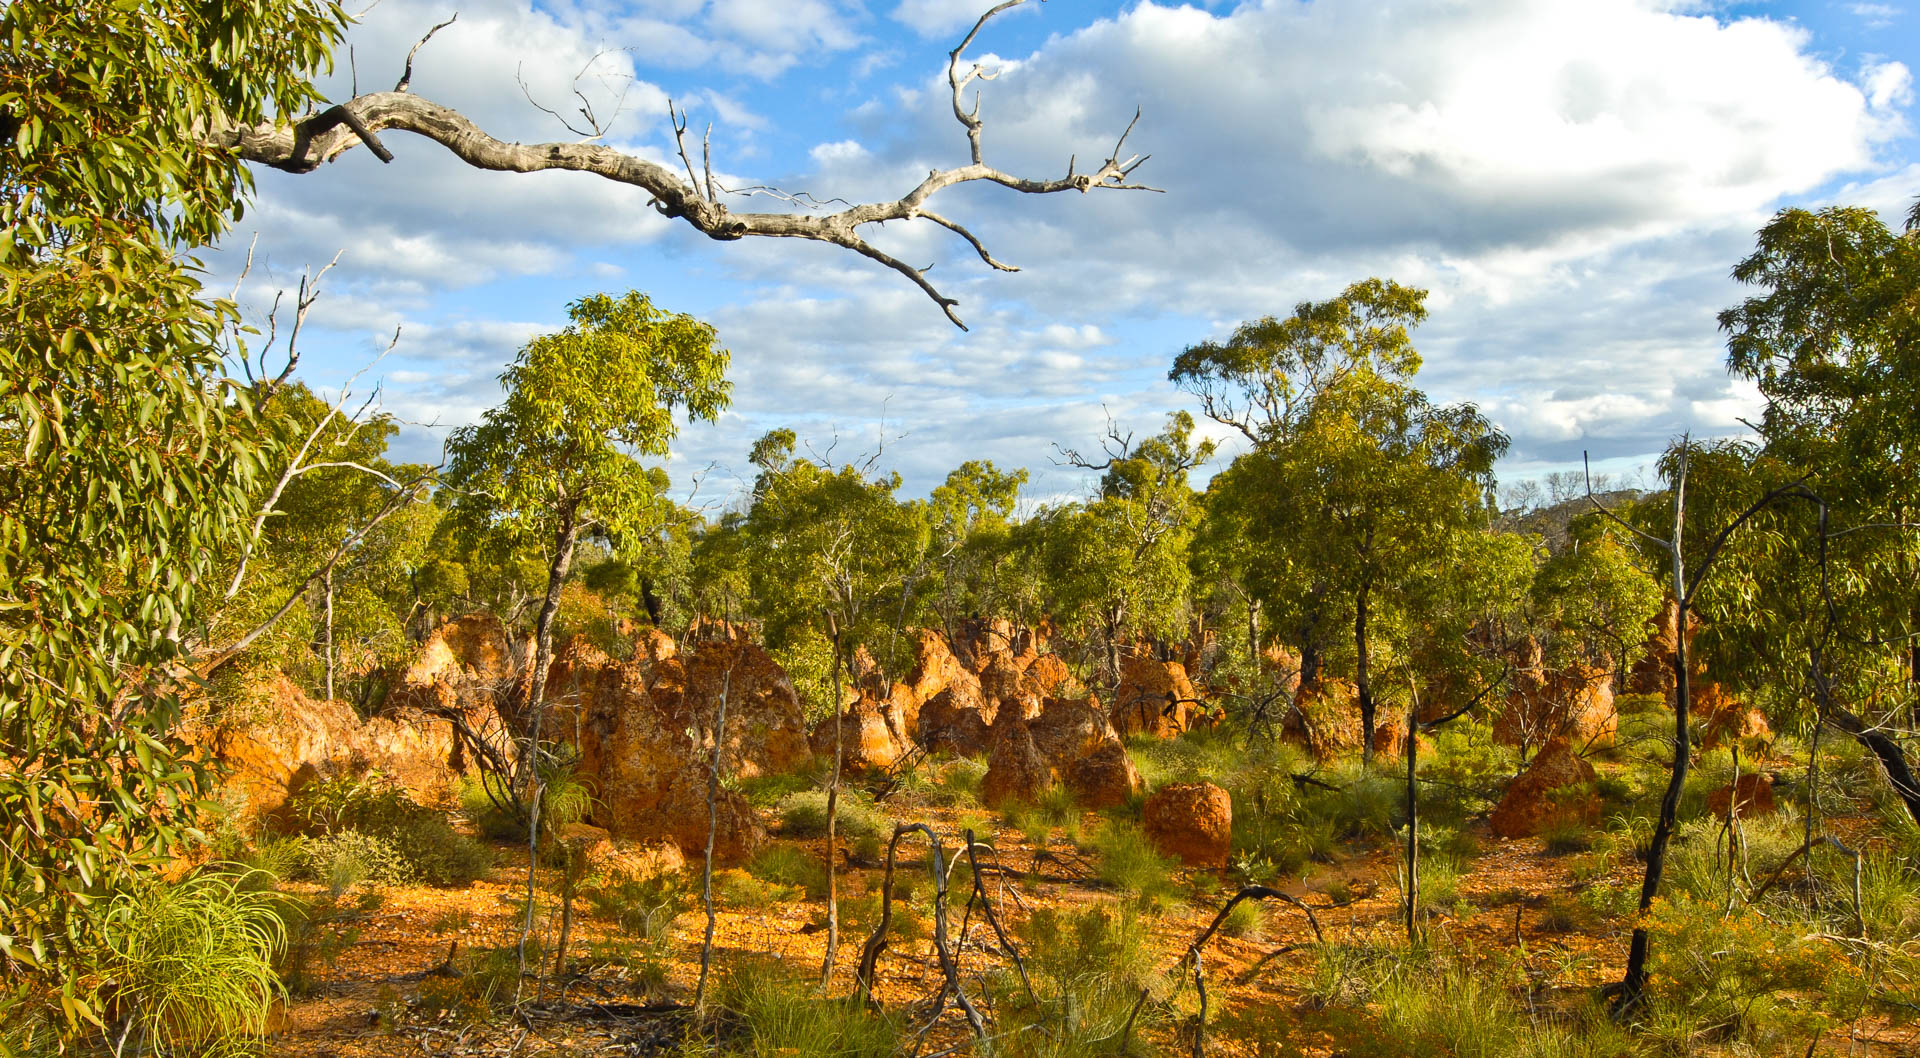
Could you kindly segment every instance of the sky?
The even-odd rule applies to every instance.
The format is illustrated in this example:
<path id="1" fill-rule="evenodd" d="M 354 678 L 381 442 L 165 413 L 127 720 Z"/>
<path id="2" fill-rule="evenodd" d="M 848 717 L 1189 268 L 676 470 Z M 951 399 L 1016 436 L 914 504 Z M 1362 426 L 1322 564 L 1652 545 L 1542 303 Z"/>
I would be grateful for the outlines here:
<path id="1" fill-rule="evenodd" d="M 988 24 L 969 54 L 997 76 L 981 85 L 985 160 L 1008 173 L 1045 177 L 1098 164 L 1138 109 L 1127 151 L 1151 155 L 1135 176 L 1163 190 L 1033 196 L 977 184 L 947 189 L 932 202 L 1021 271 L 994 272 L 961 239 L 923 220 L 872 231 L 875 243 L 930 270 L 971 330 L 961 332 L 907 279 L 840 248 L 791 240 L 714 241 L 651 210 L 645 192 L 582 173 L 499 174 L 469 169 L 433 142 L 390 131 L 391 165 L 357 148 L 311 175 L 258 171 L 256 197 L 233 234 L 205 257 L 211 286 L 238 284 L 242 310 L 255 320 L 338 253 L 302 330 L 299 376 L 324 392 L 370 393 L 404 425 L 395 455 L 435 463 L 446 435 L 500 401 L 499 375 L 529 337 L 565 326 L 567 303 L 594 292 L 644 291 L 661 307 L 710 320 L 732 357 L 733 405 L 717 422 L 686 425 L 666 466 L 682 498 L 724 506 L 752 472 L 746 452 L 767 429 L 793 427 L 815 455 L 898 470 L 905 495 L 922 495 L 968 458 L 1030 469 L 1033 498 L 1073 497 L 1087 486 L 1059 452 L 1096 449 L 1108 428 L 1145 438 L 1192 401 L 1165 377 L 1180 350 L 1374 275 L 1429 289 L 1419 383 L 1436 402 L 1473 402 L 1512 440 L 1499 474 L 1508 483 L 1578 467 L 1583 453 L 1622 483 L 1652 485 L 1656 455 L 1676 436 L 1742 436 L 1761 405 L 1755 390 L 1729 377 L 1715 315 L 1745 295 L 1728 274 L 1776 209 L 1837 203 L 1875 207 L 1896 224 L 1920 191 L 1911 65 L 1920 59 L 1920 14 L 1901 3 L 1726 3 L 1647 0 L 1330 0 L 1184 4 L 1053 0 L 1012 9 Z M 989 0 L 381 0 L 359 17 L 323 86 L 333 100 L 391 87 L 416 39 L 457 11 L 414 61 L 413 92 L 461 111 L 502 140 L 577 140 L 548 110 L 573 116 L 584 100 L 608 123 L 603 143 L 662 162 L 675 159 L 668 100 L 711 136 L 714 166 L 725 186 L 767 185 L 852 201 L 895 199 L 933 168 L 965 163 L 968 145 L 945 91 L 945 58 Z M 788 209 L 758 196 L 733 209 Z"/>

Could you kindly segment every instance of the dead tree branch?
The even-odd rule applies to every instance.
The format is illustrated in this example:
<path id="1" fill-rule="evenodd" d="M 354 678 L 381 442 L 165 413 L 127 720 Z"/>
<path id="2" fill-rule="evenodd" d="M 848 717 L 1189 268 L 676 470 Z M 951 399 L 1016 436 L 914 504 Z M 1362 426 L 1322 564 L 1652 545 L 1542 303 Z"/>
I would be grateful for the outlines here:
<path id="1" fill-rule="evenodd" d="M 982 1017 L 964 991 L 948 936 L 946 903 L 948 874 L 939 838 L 926 823 L 898 823 L 888 846 L 883 882 L 881 915 L 874 931 L 865 943 L 856 973 L 858 994 L 863 1001 L 871 1002 L 878 958 L 887 945 L 887 932 L 890 926 L 893 895 L 893 880 L 899 841 L 909 833 L 918 832 L 926 837 L 930 846 L 930 870 L 935 887 L 934 908 L 934 942 L 944 978 L 944 985 L 934 1013 L 935 1020 L 944 1009 L 949 994 L 962 1010 L 976 1039 L 985 1039 L 986 1031 Z"/>
<path id="2" fill-rule="evenodd" d="M 977 65 L 962 72 L 962 57 L 989 19 L 1027 0 L 1008 0 L 986 13 L 949 56 L 948 73 L 954 96 L 954 114 L 966 132 L 971 160 L 966 164 L 932 171 L 897 199 L 851 205 L 834 213 L 737 213 L 715 199 L 719 186 L 698 176 L 681 146 L 687 174 L 684 180 L 668 167 L 592 142 L 520 144 L 499 140 L 457 111 L 410 93 L 410 75 L 404 75 L 395 91 L 360 95 L 297 121 L 275 120 L 245 127 L 217 121 L 203 131 L 204 141 L 250 162 L 305 175 L 362 143 L 384 160 L 392 158 L 376 137 L 379 132 L 395 129 L 431 139 L 472 167 L 502 172 L 579 171 L 635 187 L 649 194 L 652 207 L 663 216 L 684 221 L 715 240 L 730 241 L 750 236 L 810 239 L 850 249 L 907 277 L 933 300 L 956 326 L 966 327 L 954 309 L 958 303 L 927 280 L 927 269 L 904 262 L 871 244 L 861 229 L 888 221 L 926 219 L 964 238 L 989 266 L 1007 271 L 968 230 L 926 208 L 929 198 L 947 188 L 970 182 L 992 183 L 1023 194 L 1120 190 L 1160 191 L 1133 180 L 1146 155 L 1121 156 L 1134 122 L 1120 135 L 1110 156 L 1093 172 L 1077 172 L 1072 158 L 1063 177 L 1033 178 L 1007 173 L 985 162 L 978 94 L 971 109 L 961 103 L 966 85 L 992 76 Z M 685 134 L 685 121 L 675 117 L 676 140 Z M 600 125 L 588 111 L 589 125 Z"/>

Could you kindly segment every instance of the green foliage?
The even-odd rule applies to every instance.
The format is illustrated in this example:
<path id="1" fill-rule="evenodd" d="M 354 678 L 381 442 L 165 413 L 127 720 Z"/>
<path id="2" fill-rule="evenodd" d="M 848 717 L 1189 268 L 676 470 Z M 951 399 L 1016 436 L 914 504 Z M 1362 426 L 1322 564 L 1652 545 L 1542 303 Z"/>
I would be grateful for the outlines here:
<path id="1" fill-rule="evenodd" d="M 102 920 L 106 942 L 103 996 L 98 1006 L 126 1027 L 115 1026 L 138 1045 L 160 1055 L 197 1054 L 214 1045 L 263 1038 L 269 1006 L 281 992 L 272 967 L 287 939 L 272 894 L 241 884 L 237 876 L 215 870 L 202 872 L 176 884 L 150 883 L 122 891 L 109 902 Z"/>
<path id="2" fill-rule="evenodd" d="M 1112 819 L 1094 836 L 1094 847 L 1097 855 L 1096 876 L 1102 883 L 1127 893 L 1143 907 L 1156 910 L 1174 895 L 1174 888 L 1171 877 L 1172 863 L 1156 851 L 1139 825 Z"/>
<path id="3" fill-rule="evenodd" d="M 206 299 L 190 251 L 220 235 L 239 213 L 248 178 L 231 152 L 199 135 L 208 125 L 247 124 L 301 111 L 320 99 L 310 80 L 324 67 L 346 17 L 334 4 L 289 0 L 191 10 L 155 1 L 19 0 L 0 10 L 0 36 L 12 42 L 0 73 L 0 319 L 0 418 L 11 455 L 0 471 L 0 735 L 11 765 L 0 777 L 0 959 L 1 974 L 56 1006 L 66 1035 L 99 1016 L 75 985 L 83 961 L 106 944 L 103 917 L 149 868 L 194 843 L 203 774 L 172 735 L 179 704 L 158 669 L 179 655 L 199 585 L 246 522 L 249 495 L 278 445 L 257 406 L 264 393 L 226 378 L 221 334 L 237 320 L 232 304 Z"/>
<path id="4" fill-rule="evenodd" d="M 827 829 L 827 792 L 815 789 L 792 794 L 781 799 L 778 806 L 781 832 L 788 837 L 801 838 L 824 837 Z M 869 796 L 862 791 L 842 789 L 835 806 L 836 834 L 850 840 L 891 832 L 891 826 L 880 812 L 875 809 Z"/>
<path id="5" fill-rule="evenodd" d="M 340 889 L 363 879 L 384 884 L 422 883 L 442 887 L 463 887 L 482 877 L 493 864 L 490 850 L 455 831 L 442 813 L 413 802 L 403 790 L 374 772 L 364 777 L 340 776 L 307 783 L 289 802 L 288 813 L 307 835 L 304 874 L 332 885 L 335 877 L 351 877 Z"/>
<path id="6" fill-rule="evenodd" d="M 1158 973 L 1146 930 L 1133 903 L 1124 902 L 1069 912 L 1038 906 L 1019 931 L 1038 1002 L 1032 1002 L 1011 973 L 1002 973 L 993 983 L 997 1007 L 1002 1011 L 1002 1045 L 1006 1054 L 1028 1058 L 1076 1058 L 1080 1056 L 1150 1053 L 1142 1033 L 1164 1019 L 1172 984 Z M 1120 1050 L 1123 1032 L 1144 991 L 1147 998 L 1138 1015 L 1125 1053 Z"/>
<path id="7" fill-rule="evenodd" d="M 721 1029 L 717 1040 L 697 1042 L 687 1049 L 690 1054 L 749 1056 L 767 1058 L 784 1055 L 805 1055 L 823 1058 L 888 1058 L 900 1043 L 899 1028 L 887 1017 L 864 1008 L 853 998 L 820 998 L 811 976 L 774 959 L 760 958 L 722 966 L 712 1000 L 720 1011 Z"/>
<path id="8" fill-rule="evenodd" d="M 758 879 L 776 886 L 801 888 L 810 899 L 824 899 L 827 888 L 827 866 L 816 856 L 790 845 L 775 844 L 764 847 L 755 854 L 746 867 L 748 873 Z"/>
<path id="9" fill-rule="evenodd" d="M 1542 621 L 1567 635 L 1549 637 L 1550 662 L 1563 665 L 1574 660 L 1597 665 L 1609 659 L 1627 657 L 1645 636 L 1646 623 L 1659 612 L 1664 588 L 1643 566 L 1641 557 L 1619 539 L 1619 531 L 1594 513 L 1574 519 L 1569 528 L 1570 545 L 1544 562 L 1533 579 L 1532 596 Z"/>
<path id="10" fill-rule="evenodd" d="M 595 915 L 615 922 L 623 933 L 645 941 L 661 940 L 669 936 L 674 919 L 693 906 L 695 894 L 689 889 L 683 876 L 675 873 L 661 873 L 641 878 L 621 877 L 589 886 L 582 891 L 587 904 Z"/>
<path id="11" fill-rule="evenodd" d="M 910 644 L 897 627 L 926 591 L 932 532 L 926 503 L 898 501 L 901 476 L 870 474 L 870 468 L 795 457 L 796 434 L 778 429 L 760 438 L 750 458 L 758 468 L 749 511 L 736 530 L 747 562 L 748 611 L 763 622 L 766 641 L 774 650 L 790 649 L 812 640 L 804 670 L 816 692 L 808 699 L 822 714 L 839 706 L 831 701 L 831 647 L 822 616 L 831 613 L 840 630 L 846 657 L 864 645 L 888 673 L 901 674 L 911 662 Z"/>
<path id="12" fill-rule="evenodd" d="M 1471 405 L 1436 407 L 1411 382 L 1421 363 L 1408 334 L 1425 316 L 1424 291 L 1373 278 L 1352 285 L 1331 301 L 1300 304 L 1290 317 L 1245 323 L 1228 341 L 1193 345 L 1178 356 L 1168 377 L 1197 395 L 1208 415 L 1245 433 L 1254 446 L 1209 483 L 1207 516 L 1221 525 L 1216 565 L 1248 590 L 1301 648 L 1303 672 L 1312 677 L 1331 651 L 1352 647 L 1346 661 L 1359 684 L 1371 748 L 1371 674 L 1377 648 L 1408 650 L 1415 617 L 1449 610 L 1457 624 L 1503 602 L 1501 591 L 1467 591 L 1468 577 L 1455 587 L 1424 583 L 1452 571 L 1476 572 L 1512 564 L 1455 561 L 1449 553 L 1476 546 L 1493 464 L 1507 440 Z"/>

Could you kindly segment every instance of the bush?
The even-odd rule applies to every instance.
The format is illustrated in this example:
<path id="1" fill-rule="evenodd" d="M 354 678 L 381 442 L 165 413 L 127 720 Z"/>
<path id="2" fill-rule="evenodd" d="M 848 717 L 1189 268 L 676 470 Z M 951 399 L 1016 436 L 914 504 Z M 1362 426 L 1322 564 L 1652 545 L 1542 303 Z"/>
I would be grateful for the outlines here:
<path id="1" fill-rule="evenodd" d="M 852 998 L 821 998 L 812 977 L 769 957 L 736 962 L 721 968 L 713 998 L 728 1045 L 721 1052 L 696 1043 L 693 1053 L 727 1053 L 769 1058 L 778 1055 L 805 1055 L 832 1058 L 890 1058 L 900 1043 L 898 1027 L 883 1014 L 874 1013 Z"/>
<path id="2" fill-rule="evenodd" d="M 1144 989 L 1147 995 L 1130 1038 L 1131 1053 L 1149 1053 L 1142 1034 L 1148 1026 L 1165 1018 L 1164 1002 L 1173 988 L 1158 972 L 1146 932 L 1133 905 L 1120 904 L 1071 912 L 1038 907 L 1020 930 L 1038 1005 L 1008 972 L 994 979 L 995 1006 L 1002 1012 L 1001 1052 L 1019 1058 L 1073 1058 L 1117 1053 L 1122 1033 Z"/>
<path id="3" fill-rule="evenodd" d="M 667 936 L 676 918 L 692 906 L 693 894 L 680 874 L 663 873 L 642 878 L 622 877 L 585 888 L 582 895 L 592 915 L 614 921 L 623 933 L 648 941 Z"/>
<path id="4" fill-rule="evenodd" d="M 1549 855 L 1560 856 L 1591 851 L 1595 844 L 1595 838 L 1590 827 L 1577 819 L 1560 816 L 1548 823 L 1541 832 L 1545 852 Z"/>
<path id="5" fill-rule="evenodd" d="M 804 893 L 799 888 L 764 881 L 739 868 L 728 868 L 715 873 L 713 880 L 714 893 L 716 902 L 730 907 L 760 909 L 767 908 L 779 903 L 799 899 Z"/>
<path id="6" fill-rule="evenodd" d="M 443 814 L 413 802 L 405 793 L 374 772 L 363 778 L 339 777 L 308 783 L 289 801 L 289 812 L 310 844 L 306 869 L 334 888 L 344 889 L 314 865 L 317 859 L 336 860 L 343 855 L 364 859 L 367 879 L 392 885 L 417 881 L 438 887 L 463 887 L 482 877 L 491 866 L 490 851 L 454 830 Z M 342 862 L 334 865 L 350 872 L 350 866 Z"/>
<path id="7" fill-rule="evenodd" d="M 1097 858 L 1096 875 L 1101 882 L 1131 894 L 1145 907 L 1157 909 L 1164 900 L 1174 894 L 1170 873 L 1173 865 L 1154 849 L 1142 829 L 1131 822 L 1109 821 L 1094 839 Z"/>
<path id="8" fill-rule="evenodd" d="M 176 884 L 148 884 L 112 898 L 102 930 L 106 948 L 105 985 L 117 1017 L 128 1019 L 135 1047 L 167 1055 L 201 1052 L 214 1044 L 263 1037 L 270 1005 L 282 992 L 272 966 L 287 937 L 273 895 L 241 884 L 244 876 L 213 869 Z"/>
<path id="9" fill-rule="evenodd" d="M 810 756 L 784 771 L 741 779 L 739 783 L 740 792 L 758 808 L 773 808 L 790 795 L 819 789 L 830 777 L 832 763 L 830 755 L 826 759 Z"/>
<path id="10" fill-rule="evenodd" d="M 801 888 L 809 898 L 824 898 L 827 888 L 827 866 L 819 859 L 791 845 L 768 845 L 758 851 L 747 864 L 746 871 L 754 877 L 774 885 Z"/>
<path id="11" fill-rule="evenodd" d="M 1248 898 L 1234 905 L 1221 925 L 1221 932 L 1231 937 L 1246 939 L 1258 939 L 1264 922 L 1264 913 L 1259 901 Z"/>
<path id="12" fill-rule="evenodd" d="M 988 765 L 983 758 L 963 758 L 950 761 L 937 767 L 936 778 L 924 795 L 931 804 L 947 807 L 969 807 L 979 804 L 980 789 Z"/>
<path id="13" fill-rule="evenodd" d="M 382 885 L 405 885 L 414 880 L 414 868 L 404 853 L 389 840 L 357 830 L 344 830 L 329 835 L 301 839 L 302 856 L 293 876 L 318 882 L 337 896 L 364 882 Z"/>
<path id="14" fill-rule="evenodd" d="M 783 796 L 778 805 L 781 833 L 796 838 L 824 837 L 827 829 L 827 792 L 822 790 L 807 790 Z M 892 829 L 864 792 L 842 788 L 835 809 L 837 835 L 851 841 L 870 836 L 889 835 Z"/>

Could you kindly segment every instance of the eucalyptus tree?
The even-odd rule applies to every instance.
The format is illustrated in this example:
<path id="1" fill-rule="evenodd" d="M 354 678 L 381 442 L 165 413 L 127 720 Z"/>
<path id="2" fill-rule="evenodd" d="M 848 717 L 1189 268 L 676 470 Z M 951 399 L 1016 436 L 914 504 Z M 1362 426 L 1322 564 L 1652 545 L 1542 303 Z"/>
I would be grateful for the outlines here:
<path id="1" fill-rule="evenodd" d="M 866 645 L 896 672 L 903 661 L 898 655 L 899 615 L 917 603 L 915 574 L 930 550 L 931 530 L 926 503 L 896 497 L 903 480 L 897 473 L 877 474 L 871 458 L 858 466 L 796 456 L 793 430 L 772 431 L 756 442 L 750 458 L 759 469 L 743 526 L 752 612 L 762 620 L 768 645 L 784 649 L 825 633 L 824 619 L 831 614 L 847 651 Z"/>
<path id="2" fill-rule="evenodd" d="M 931 532 L 930 552 L 936 581 L 928 593 L 928 603 L 951 636 L 958 619 L 967 614 L 1003 613 L 1024 617 L 1013 556 L 1011 519 L 1028 474 L 1025 468 L 1004 473 L 991 461 L 968 460 L 948 474 L 943 483 L 931 491 L 928 508 Z"/>
<path id="3" fill-rule="evenodd" d="M 1621 539 L 1618 529 L 1590 513 L 1570 521 L 1568 545 L 1542 562 L 1529 589 L 1540 623 L 1551 632 L 1547 646 L 1550 659 L 1558 663 L 1579 662 L 1620 672 L 1630 660 L 1629 653 L 1644 639 L 1647 622 L 1659 611 L 1664 590 L 1635 549 Z"/>
<path id="4" fill-rule="evenodd" d="M 1743 540 L 1738 581 L 1702 597 L 1706 645 L 1734 683 L 1789 704 L 1806 700 L 1809 683 L 1830 680 L 1839 692 L 1817 711 L 1819 718 L 1865 744 L 1882 762 L 1916 819 L 1920 819 L 1920 793 L 1898 738 L 1920 726 L 1920 488 L 1920 300 L 1920 211 L 1917 205 L 1903 233 L 1895 233 L 1871 210 L 1847 207 L 1784 210 L 1760 231 L 1755 250 L 1735 267 L 1734 276 L 1757 292 L 1720 315 L 1731 372 L 1756 384 L 1766 401 L 1757 448 L 1729 454 L 1732 476 L 1761 484 L 1804 475 L 1826 504 L 1832 531 L 1821 533 L 1807 504 L 1767 512 Z M 1891 703 L 1865 717 L 1839 703 L 1843 700 Z M 1818 677 L 1808 669 L 1813 635 L 1824 638 Z M 1790 654 L 1778 645 L 1798 641 Z"/>
<path id="5" fill-rule="evenodd" d="M 1250 553 L 1265 565 L 1267 599 L 1294 621 L 1300 638 L 1303 680 L 1317 676 L 1334 620 L 1350 621 L 1351 660 L 1368 758 L 1372 756 L 1376 709 L 1373 664 L 1376 630 L 1383 620 L 1404 627 L 1405 598 L 1414 570 L 1444 554 L 1450 534 L 1480 530 L 1486 523 L 1494 462 L 1506 447 L 1507 439 L 1470 404 L 1435 406 L 1410 382 L 1421 364 L 1409 331 L 1426 317 L 1425 291 L 1368 278 L 1326 302 L 1303 302 L 1285 319 L 1270 317 L 1240 326 L 1228 340 L 1192 345 L 1177 357 L 1168 377 L 1197 396 L 1208 416 L 1241 432 L 1253 445 L 1225 474 L 1216 504 L 1243 517 Z"/>
<path id="6" fill-rule="evenodd" d="M 110 898 L 193 841 L 205 774 L 175 738 L 182 643 L 166 633 L 187 621 L 220 553 L 246 533 L 252 498 L 279 441 L 262 423 L 278 385 L 255 389 L 227 376 L 222 333 L 236 316 L 233 304 L 208 297 L 189 252 L 226 232 L 250 186 L 229 152 L 195 139 L 203 115 L 217 112 L 249 125 L 320 102 L 311 85 L 343 23 L 337 8 L 293 0 L 268 0 L 218 12 L 146 0 L 104 4 L 73 0 L 15 0 L 0 10 L 0 37 L 10 41 L 0 80 L 0 430 L 9 454 L 0 464 L 0 786 L 0 972 L 0 1022 L 24 1034 L 46 1017 L 69 1037 L 105 1017 L 105 1005 L 86 987 L 88 961 L 114 927 Z"/>
<path id="7" fill-rule="evenodd" d="M 1034 550 L 1045 580 L 1047 609 L 1062 627 L 1093 636 L 1101 652 L 1100 666 L 1114 695 L 1120 681 L 1122 644 L 1129 636 L 1170 639 L 1186 630 L 1190 589 L 1189 547 L 1200 511 L 1190 480 L 1191 472 L 1215 456 L 1216 443 L 1194 438 L 1194 421 L 1187 412 L 1170 414 L 1161 432 L 1137 444 L 1110 427 L 1104 443 L 1106 459 L 1096 465 L 1071 449 L 1064 453 L 1070 464 L 1103 472 L 1092 499 L 1045 509 L 1022 527 L 1021 538 Z"/>
<path id="8" fill-rule="evenodd" d="M 728 353 L 717 346 L 713 327 L 690 316 L 662 311 L 638 291 L 620 296 L 594 295 L 572 303 L 566 329 L 530 340 L 500 378 L 507 392 L 503 403 L 450 437 L 445 486 L 454 497 L 454 517 L 470 531 L 546 556 L 545 592 L 536 620 L 529 700 L 521 705 L 522 726 L 528 733 L 516 787 L 526 805 L 525 790 L 537 773 L 544 678 L 551 661 L 553 620 L 580 541 L 591 534 L 625 546 L 654 529 L 662 518 L 664 474 L 639 462 L 641 457 L 664 457 L 678 430 L 675 413 L 710 422 L 729 404 Z"/>

